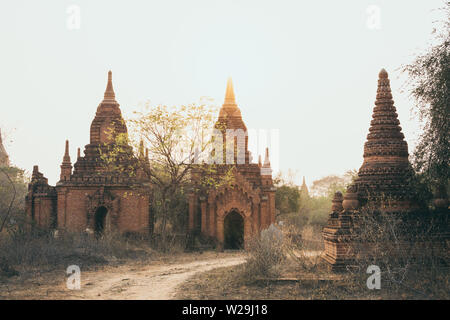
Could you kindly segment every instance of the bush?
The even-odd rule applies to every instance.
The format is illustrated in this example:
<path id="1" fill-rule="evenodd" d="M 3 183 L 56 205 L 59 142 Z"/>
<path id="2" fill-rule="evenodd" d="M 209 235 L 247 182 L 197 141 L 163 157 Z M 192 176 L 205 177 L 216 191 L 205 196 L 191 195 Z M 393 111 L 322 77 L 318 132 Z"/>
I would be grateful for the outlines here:
<path id="1" fill-rule="evenodd" d="M 267 229 L 262 231 L 259 238 L 254 238 L 250 240 L 246 250 L 248 256 L 244 271 L 246 278 L 253 279 L 260 277 L 264 277 L 275 276 L 279 274 L 279 270 L 277 268 L 282 263 L 285 258 L 284 250 L 283 237 L 282 231 L 273 225 L 272 225 Z"/>
<path id="2" fill-rule="evenodd" d="M 448 232 L 448 217 L 445 215 L 431 214 L 427 212 L 403 213 L 384 212 L 380 210 L 376 211 L 370 208 L 363 208 L 354 221 L 355 233 L 352 248 L 356 257 L 354 267 L 348 269 L 358 275 L 365 275 L 367 267 L 374 264 L 379 267 L 381 271 L 382 286 L 391 293 L 408 291 L 421 298 L 448 297 L 448 285 L 449 281 L 448 268 L 449 257 L 448 244 L 444 238 Z"/>

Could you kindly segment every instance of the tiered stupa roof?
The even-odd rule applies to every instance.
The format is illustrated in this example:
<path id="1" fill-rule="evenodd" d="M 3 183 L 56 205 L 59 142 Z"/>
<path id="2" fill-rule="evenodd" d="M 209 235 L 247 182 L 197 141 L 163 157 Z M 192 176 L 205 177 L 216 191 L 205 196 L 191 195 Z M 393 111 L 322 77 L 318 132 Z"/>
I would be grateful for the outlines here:
<path id="1" fill-rule="evenodd" d="M 234 130 L 235 140 L 237 143 L 237 147 L 235 146 L 234 156 L 235 162 L 233 163 L 244 164 L 250 164 L 250 154 L 248 150 L 248 141 L 247 128 L 242 118 L 241 112 L 236 103 L 233 85 L 231 77 L 228 78 L 224 103 L 220 109 L 219 116 L 214 128 L 221 131 L 223 136 L 224 158 L 224 163 L 226 163 L 227 154 L 227 148 L 233 146 L 233 141 L 226 141 L 227 130 Z M 236 135 L 245 135 L 245 139 L 238 139 Z M 239 153 L 243 151 L 243 155 Z"/>
<path id="2" fill-rule="evenodd" d="M 245 124 L 243 121 L 240 109 L 238 107 L 236 102 L 235 97 L 232 79 L 228 78 L 226 90 L 224 103 L 221 108 L 219 113 L 219 117 L 216 126 L 219 124 L 225 125 L 226 129 L 241 129 L 247 131 Z"/>
<path id="3" fill-rule="evenodd" d="M 131 170 L 136 167 L 136 160 L 133 155 L 132 148 L 126 140 L 127 128 L 119 107 L 119 103 L 115 100 L 115 94 L 112 81 L 112 72 L 108 71 L 108 77 L 107 86 L 104 94 L 104 98 L 97 108 L 95 117 L 91 124 L 90 131 L 90 144 L 86 145 L 83 157 L 78 150 L 77 159 L 72 176 L 68 179 L 68 183 L 92 183 L 96 184 L 100 183 L 128 183 L 133 174 L 124 169 L 128 168 Z M 105 156 L 111 149 L 115 153 L 121 153 L 116 157 L 117 161 L 112 166 L 117 168 L 109 171 L 102 157 L 102 152 Z M 124 136 L 124 143 L 118 147 L 116 138 L 122 133 Z"/>
<path id="4" fill-rule="evenodd" d="M 377 95 L 371 123 L 364 148 L 364 160 L 354 184 L 349 189 L 349 194 L 347 198 L 351 198 L 351 193 L 356 193 L 361 206 L 372 200 L 376 202 L 381 200 L 385 204 L 394 201 L 398 206 L 399 201 L 403 207 L 408 207 L 412 198 L 412 191 L 409 180 L 412 174 L 412 169 L 408 159 L 408 147 L 401 129 L 391 92 L 389 79 L 386 70 L 382 69 L 379 74 Z"/>

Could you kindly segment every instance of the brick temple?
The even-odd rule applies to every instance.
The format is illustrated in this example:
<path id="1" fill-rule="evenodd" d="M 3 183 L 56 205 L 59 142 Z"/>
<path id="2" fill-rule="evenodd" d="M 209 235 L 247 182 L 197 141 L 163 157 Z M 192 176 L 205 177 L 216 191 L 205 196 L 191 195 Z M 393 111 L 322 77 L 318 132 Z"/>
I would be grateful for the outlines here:
<path id="1" fill-rule="evenodd" d="M 108 168 L 101 156 L 102 149 L 106 153 L 108 148 L 114 145 L 117 135 L 127 133 L 127 128 L 113 90 L 112 75 L 110 70 L 104 98 L 98 107 L 90 128 L 90 143 L 85 146 L 83 157 L 78 149 L 77 158 L 73 166 L 69 154 L 69 142 L 66 141 L 59 182 L 54 186 L 50 186 L 46 177 L 38 171 L 38 166 L 34 166 L 31 181 L 26 199 L 26 215 L 36 225 L 42 228 L 55 228 L 60 231 L 77 232 L 85 231 L 90 232 L 116 231 L 122 233 L 131 233 L 144 234 L 148 233 L 149 223 L 150 197 L 148 184 L 149 180 L 137 164 L 137 160 L 133 155 L 132 147 L 126 143 L 122 148 L 119 166 L 129 169 L 120 171 Z"/>
<path id="2" fill-rule="evenodd" d="M 110 147 L 114 147 L 117 135 L 127 134 L 127 128 L 116 100 L 112 82 L 112 73 L 109 72 L 106 90 L 90 127 L 90 143 L 85 146 L 83 156 L 78 148 L 76 162 L 72 165 L 69 150 L 69 140 L 65 144 L 65 150 L 60 168 L 60 179 L 55 186 L 50 186 L 46 177 L 34 166 L 31 181 L 26 199 L 26 215 L 34 225 L 44 228 L 72 232 L 92 232 L 117 231 L 121 233 L 132 233 L 145 234 L 149 232 L 150 222 L 150 195 L 149 180 L 139 166 L 143 163 L 148 163 L 148 152 L 144 153 L 140 150 L 140 157 L 144 157 L 144 161 L 134 158 L 132 147 L 126 143 L 122 148 L 120 162 L 115 165 L 128 170 L 115 170 L 106 165 L 101 154 L 107 154 Z M 275 222 L 275 196 L 268 148 L 263 163 L 260 156 L 258 163 L 251 163 L 251 156 L 248 150 L 248 134 L 241 112 L 236 103 L 232 81 L 228 79 L 225 99 L 215 126 L 223 134 L 224 164 L 219 165 L 218 176 L 232 169 L 232 183 L 200 193 L 195 191 L 189 195 L 188 226 L 190 233 L 206 237 L 217 242 L 219 248 L 242 248 L 248 239 Z M 246 135 L 242 141 L 236 137 L 232 147 L 244 152 L 234 152 L 234 161 L 240 156 L 242 160 L 229 165 L 226 161 L 227 149 L 226 133 L 227 129 L 240 130 Z M 200 171 L 194 169 L 192 175 L 194 182 Z"/>
<path id="3" fill-rule="evenodd" d="M 266 149 L 264 163 L 259 156 L 259 163 L 252 163 L 250 153 L 248 149 L 248 138 L 247 129 L 242 117 L 241 112 L 237 105 L 231 78 L 228 79 L 224 103 L 221 108 L 215 128 L 220 131 L 223 139 L 223 164 L 218 165 L 218 175 L 223 174 L 232 168 L 232 182 L 203 192 L 192 192 L 189 197 L 189 231 L 193 234 L 212 239 L 217 242 L 219 248 L 234 249 L 245 247 L 251 237 L 258 235 L 260 231 L 269 227 L 275 220 L 275 190 L 272 179 L 272 172 L 269 157 L 269 150 Z M 245 138 L 241 139 L 234 137 L 235 141 L 227 141 L 226 129 L 238 131 L 242 130 L 245 134 Z M 230 164 L 226 161 L 227 153 L 234 156 L 234 164 Z M 201 170 L 193 171 L 193 180 L 200 178 Z M 227 148 L 233 148 L 232 152 L 227 152 Z"/>
<path id="4" fill-rule="evenodd" d="M 340 192 L 336 193 L 332 202 L 332 208 L 328 224 L 323 231 L 325 246 L 324 258 L 333 268 L 338 269 L 343 267 L 353 259 L 352 255 L 349 249 L 349 243 L 352 233 L 352 218 L 363 207 L 369 207 L 373 209 L 381 209 L 387 212 L 400 212 L 407 213 L 415 210 L 417 206 L 414 200 L 414 193 L 410 182 L 413 172 L 411 165 L 408 159 L 408 147 L 401 129 L 391 92 L 387 70 L 382 69 L 379 74 L 377 94 L 367 140 L 364 145 L 363 163 L 354 182 L 348 187 L 344 198 Z"/>

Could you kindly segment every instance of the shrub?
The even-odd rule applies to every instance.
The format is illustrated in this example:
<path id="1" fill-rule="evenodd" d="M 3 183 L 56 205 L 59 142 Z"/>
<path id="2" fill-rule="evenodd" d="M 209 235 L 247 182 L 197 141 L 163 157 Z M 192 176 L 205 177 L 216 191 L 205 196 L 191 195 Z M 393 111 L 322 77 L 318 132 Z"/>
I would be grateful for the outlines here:
<path id="1" fill-rule="evenodd" d="M 431 214 L 427 212 L 418 212 L 408 213 L 400 212 L 394 213 L 381 210 L 376 211 L 366 207 L 361 210 L 360 214 L 354 220 L 355 233 L 352 248 L 356 257 L 354 266 L 348 269 L 356 274 L 366 276 L 366 270 L 371 264 L 379 267 L 381 271 L 382 286 L 391 293 L 408 291 L 421 298 L 431 298 L 448 296 L 448 265 L 449 257 L 448 244 L 444 238 L 448 232 L 448 217 L 445 215 Z"/>
<path id="2" fill-rule="evenodd" d="M 285 259 L 283 239 L 283 234 L 281 230 L 273 225 L 272 225 L 267 229 L 262 231 L 260 237 L 251 239 L 247 247 L 247 260 L 244 271 L 246 276 L 246 278 L 253 279 L 260 277 L 264 277 L 275 276 L 279 274 L 279 270 L 276 269 L 283 261 Z"/>

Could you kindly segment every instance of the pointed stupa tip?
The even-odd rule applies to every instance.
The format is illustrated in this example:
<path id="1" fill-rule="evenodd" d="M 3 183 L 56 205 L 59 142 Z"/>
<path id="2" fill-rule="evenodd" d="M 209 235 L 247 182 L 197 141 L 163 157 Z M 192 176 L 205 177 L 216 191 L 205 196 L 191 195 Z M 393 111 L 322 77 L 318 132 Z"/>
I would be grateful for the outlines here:
<path id="1" fill-rule="evenodd" d="M 386 70 L 385 70 L 383 67 L 379 73 L 379 78 L 388 78 L 388 74 Z"/>
<path id="2" fill-rule="evenodd" d="M 66 140 L 65 143 L 65 150 L 63 158 L 63 164 L 70 164 L 71 162 L 69 152 L 69 140 Z"/>
<path id="3" fill-rule="evenodd" d="M 305 176 L 303 176 L 303 180 L 302 184 L 305 185 L 306 185 Z"/>
<path id="4" fill-rule="evenodd" d="M 66 140 L 65 145 L 65 156 L 69 156 L 69 140 Z"/>
<path id="5" fill-rule="evenodd" d="M 115 95 L 112 82 L 112 72 L 111 69 L 108 73 L 108 80 L 107 85 L 104 96 L 105 100 L 113 100 L 115 99 Z"/>
<path id="6" fill-rule="evenodd" d="M 77 150 L 77 158 L 80 158 L 81 156 L 81 150 L 79 147 Z"/>
<path id="7" fill-rule="evenodd" d="M 232 79 L 230 76 L 227 81 L 227 85 L 226 89 L 225 100 L 224 104 L 236 104 L 235 100 L 235 96 L 234 91 Z"/>
<path id="8" fill-rule="evenodd" d="M 267 146 L 266 149 L 264 163 L 265 168 L 266 167 L 270 167 L 269 151 L 269 149 Z"/>
<path id="9" fill-rule="evenodd" d="M 258 164 L 260 168 L 262 165 L 262 158 L 260 154 L 258 157 Z"/>

